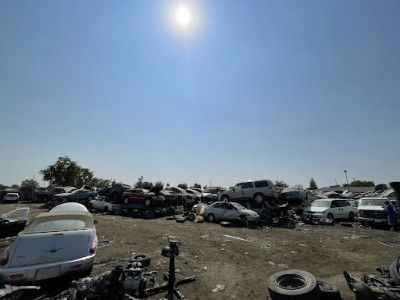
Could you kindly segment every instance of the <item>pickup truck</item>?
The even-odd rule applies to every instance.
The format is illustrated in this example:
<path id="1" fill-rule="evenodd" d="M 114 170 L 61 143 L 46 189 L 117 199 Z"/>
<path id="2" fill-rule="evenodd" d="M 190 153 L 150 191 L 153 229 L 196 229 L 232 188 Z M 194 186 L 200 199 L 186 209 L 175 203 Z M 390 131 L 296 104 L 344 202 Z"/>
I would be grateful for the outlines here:
<path id="1" fill-rule="evenodd" d="M 387 214 L 384 208 L 385 202 L 389 200 L 386 198 L 376 198 L 368 197 L 359 199 L 358 208 L 357 210 L 358 220 L 362 225 L 366 225 L 369 223 L 387 223 Z"/>

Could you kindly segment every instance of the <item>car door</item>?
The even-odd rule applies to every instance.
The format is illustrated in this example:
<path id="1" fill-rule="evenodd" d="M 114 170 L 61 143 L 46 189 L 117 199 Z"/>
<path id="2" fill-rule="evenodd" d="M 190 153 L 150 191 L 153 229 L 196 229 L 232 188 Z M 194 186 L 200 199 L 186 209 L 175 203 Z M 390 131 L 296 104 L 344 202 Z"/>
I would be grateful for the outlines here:
<path id="1" fill-rule="evenodd" d="M 213 205 L 213 209 L 212 212 L 217 220 L 224 220 L 226 211 L 226 207 L 225 204 L 227 203 L 217 203 Z"/>
<path id="2" fill-rule="evenodd" d="M 331 203 L 330 208 L 330 212 L 334 217 L 335 218 L 342 218 L 341 208 L 339 202 L 338 204 L 338 200 L 332 200 Z"/>
<path id="3" fill-rule="evenodd" d="M 338 201 L 340 205 L 342 210 L 341 211 L 342 218 L 348 219 L 351 211 L 353 211 L 353 208 L 350 202 L 346 200 L 340 200 Z"/>
<path id="4" fill-rule="evenodd" d="M 255 190 L 253 182 L 246 182 L 242 184 L 242 187 L 243 199 L 250 200 L 252 199 L 254 194 Z"/>
<path id="5" fill-rule="evenodd" d="M 243 184 L 245 183 L 238 183 L 233 187 L 233 191 L 231 195 L 231 200 L 243 199 Z"/>
<path id="6" fill-rule="evenodd" d="M 239 215 L 239 211 L 230 203 L 226 203 L 224 209 L 225 207 L 224 219 L 229 221 L 236 220 L 236 219 Z"/>

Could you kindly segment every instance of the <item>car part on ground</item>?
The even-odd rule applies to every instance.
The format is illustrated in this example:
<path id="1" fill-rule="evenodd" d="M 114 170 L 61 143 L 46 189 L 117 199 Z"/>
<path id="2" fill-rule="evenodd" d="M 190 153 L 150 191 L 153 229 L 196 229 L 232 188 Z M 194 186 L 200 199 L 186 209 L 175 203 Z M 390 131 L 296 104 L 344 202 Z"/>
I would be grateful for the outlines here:
<path id="1" fill-rule="evenodd" d="M 175 268 L 175 260 L 179 255 L 179 250 L 178 246 L 180 242 L 175 240 L 169 240 L 169 246 L 163 247 L 161 252 L 163 256 L 169 258 L 169 268 L 168 273 L 164 273 L 165 282 L 161 284 L 157 284 L 153 275 L 159 273 L 155 271 L 149 272 L 147 268 L 150 266 L 150 258 L 146 255 L 138 255 L 130 259 L 126 267 L 117 266 L 111 271 L 104 272 L 100 275 L 91 277 L 86 277 L 72 282 L 70 288 L 60 293 L 51 299 L 102 299 L 106 300 L 111 299 L 143 299 L 160 293 L 167 292 L 166 299 L 186 299 L 178 287 L 178 286 L 195 281 L 195 277 L 189 277 L 179 281 L 176 281 L 175 273 L 178 271 Z"/>
<path id="2" fill-rule="evenodd" d="M 291 299 L 302 300 L 320 300 L 320 290 L 317 284 L 317 280 L 312 274 L 305 271 L 297 270 L 286 270 L 284 271 L 278 272 L 269 277 L 268 282 L 268 290 L 272 300 L 287 300 Z"/>
<path id="3" fill-rule="evenodd" d="M 29 216 L 29 207 L 22 207 L 9 212 L 2 215 L 0 219 L 0 238 L 10 237 L 15 236 L 24 229 Z"/>
<path id="4" fill-rule="evenodd" d="M 399 280 L 399 268 L 398 261 L 399 263 L 399 258 L 389 266 L 377 267 L 376 269 L 381 275 L 366 275 L 362 276 L 360 280 L 356 279 L 353 275 L 349 274 L 346 271 L 342 272 L 349 287 L 356 295 L 356 299 L 365 300 L 371 300 L 388 299 L 392 300 L 396 299 L 400 299 L 400 285 L 398 284 Z"/>

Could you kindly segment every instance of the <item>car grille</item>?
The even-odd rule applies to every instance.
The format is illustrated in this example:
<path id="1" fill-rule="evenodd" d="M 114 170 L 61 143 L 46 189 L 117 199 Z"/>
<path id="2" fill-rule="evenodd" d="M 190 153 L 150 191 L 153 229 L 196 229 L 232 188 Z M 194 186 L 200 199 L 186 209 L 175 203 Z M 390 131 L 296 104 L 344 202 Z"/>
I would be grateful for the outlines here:
<path id="1" fill-rule="evenodd" d="M 381 219 L 386 219 L 387 215 L 386 212 L 380 211 L 363 211 L 363 212 L 362 216 L 366 218 Z"/>

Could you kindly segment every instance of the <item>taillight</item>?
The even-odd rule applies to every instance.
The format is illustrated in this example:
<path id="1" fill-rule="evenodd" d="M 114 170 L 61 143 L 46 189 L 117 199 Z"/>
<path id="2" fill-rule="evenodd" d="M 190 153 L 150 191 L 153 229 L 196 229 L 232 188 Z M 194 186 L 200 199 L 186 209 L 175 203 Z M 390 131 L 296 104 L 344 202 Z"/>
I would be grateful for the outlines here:
<path id="1" fill-rule="evenodd" d="M 3 266 L 7 264 L 9 260 L 9 251 L 7 250 L 6 249 L 0 259 L 0 266 Z"/>
<path id="2" fill-rule="evenodd" d="M 98 240 L 96 235 L 93 241 L 90 249 L 90 253 L 94 253 L 96 250 L 98 244 Z"/>

